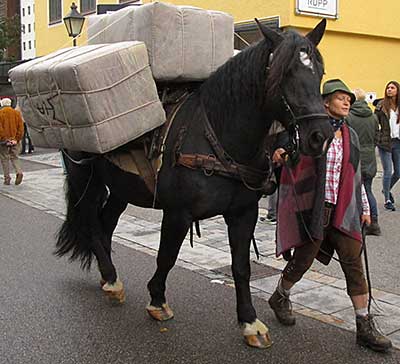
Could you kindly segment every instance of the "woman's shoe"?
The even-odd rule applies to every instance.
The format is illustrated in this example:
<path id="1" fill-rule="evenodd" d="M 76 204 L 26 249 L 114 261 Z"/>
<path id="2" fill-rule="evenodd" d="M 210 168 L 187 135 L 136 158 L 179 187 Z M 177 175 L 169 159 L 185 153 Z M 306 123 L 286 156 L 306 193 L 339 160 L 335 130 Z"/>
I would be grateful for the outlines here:
<path id="1" fill-rule="evenodd" d="M 389 210 L 390 211 L 395 211 L 396 209 L 392 202 L 389 200 L 388 199 L 384 205 L 385 209 Z"/>

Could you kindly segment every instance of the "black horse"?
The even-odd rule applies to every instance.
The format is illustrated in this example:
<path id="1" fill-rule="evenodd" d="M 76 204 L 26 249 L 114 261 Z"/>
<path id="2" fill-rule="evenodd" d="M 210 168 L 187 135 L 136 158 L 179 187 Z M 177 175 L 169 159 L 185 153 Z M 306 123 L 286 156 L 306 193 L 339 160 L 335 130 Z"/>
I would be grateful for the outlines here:
<path id="1" fill-rule="evenodd" d="M 326 24 L 324 19 L 305 37 L 294 31 L 278 32 L 259 24 L 263 39 L 226 62 L 195 91 L 186 100 L 179 110 L 166 140 L 161 169 L 159 173 L 155 199 L 140 176 L 123 171 L 101 156 L 97 156 L 90 164 L 79 165 L 66 158 L 67 178 L 67 216 L 59 232 L 56 255 L 71 254 L 71 258 L 80 260 L 84 268 L 89 268 L 92 258 L 96 257 L 102 278 L 103 290 L 120 300 L 124 301 L 124 291 L 111 259 L 111 239 L 120 216 L 129 203 L 143 207 L 153 207 L 154 200 L 163 213 L 156 272 L 148 284 L 151 300 L 147 310 L 157 321 L 173 318 L 172 311 L 167 304 L 165 294 L 167 276 L 175 263 L 182 243 L 193 222 L 219 215 L 223 216 L 227 225 L 232 255 L 232 269 L 236 290 L 238 319 L 243 328 L 243 334 L 248 344 L 257 347 L 271 346 L 267 327 L 258 319 L 252 303 L 249 286 L 250 272 L 250 244 L 258 217 L 258 202 L 262 193 L 247 179 L 245 171 L 256 171 L 265 168 L 264 140 L 273 121 L 278 120 L 291 131 L 302 153 L 316 157 L 324 153 L 333 134 L 324 110 L 320 90 L 320 84 L 324 69 L 321 55 L 316 48 L 324 33 Z M 239 179 L 216 173 L 209 177 L 207 168 L 188 168 L 178 160 L 182 156 L 204 156 L 217 155 L 218 164 L 244 171 Z M 68 152 L 73 159 L 91 158 L 90 154 L 79 152 Z"/>

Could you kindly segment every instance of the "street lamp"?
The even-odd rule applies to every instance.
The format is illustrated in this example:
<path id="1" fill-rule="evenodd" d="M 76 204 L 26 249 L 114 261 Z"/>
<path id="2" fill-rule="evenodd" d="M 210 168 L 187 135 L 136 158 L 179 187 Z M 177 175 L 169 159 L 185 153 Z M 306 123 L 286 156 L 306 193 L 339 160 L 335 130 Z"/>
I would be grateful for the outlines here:
<path id="1" fill-rule="evenodd" d="M 81 33 L 85 19 L 85 17 L 80 14 L 77 10 L 77 7 L 74 2 L 71 5 L 71 10 L 63 19 L 65 25 L 68 33 L 69 37 L 73 37 L 73 46 L 76 46 L 76 37 Z"/>

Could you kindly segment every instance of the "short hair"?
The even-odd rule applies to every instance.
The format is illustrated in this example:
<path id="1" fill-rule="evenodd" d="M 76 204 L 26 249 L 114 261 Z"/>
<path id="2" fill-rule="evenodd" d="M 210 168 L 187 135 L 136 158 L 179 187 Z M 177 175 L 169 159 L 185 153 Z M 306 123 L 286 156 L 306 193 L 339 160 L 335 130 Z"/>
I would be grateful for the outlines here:
<path id="1" fill-rule="evenodd" d="M 366 93 L 363 89 L 359 88 L 357 88 L 353 91 L 354 95 L 355 93 L 356 99 L 357 100 L 365 101 L 366 97 Z"/>
<path id="2" fill-rule="evenodd" d="M 3 107 L 7 106 L 11 106 L 12 104 L 12 102 L 10 98 L 3 98 L 1 101 L 1 106 Z"/>
<path id="3" fill-rule="evenodd" d="M 324 96 L 323 97 L 323 101 L 330 102 L 332 100 L 333 94 L 332 92 L 332 94 L 328 94 Z"/>

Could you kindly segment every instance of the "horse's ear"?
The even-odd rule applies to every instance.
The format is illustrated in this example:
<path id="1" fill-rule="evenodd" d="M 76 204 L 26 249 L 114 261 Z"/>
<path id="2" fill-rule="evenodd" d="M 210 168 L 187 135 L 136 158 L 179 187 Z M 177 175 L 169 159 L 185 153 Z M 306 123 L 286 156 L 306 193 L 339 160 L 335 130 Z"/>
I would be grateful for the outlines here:
<path id="1" fill-rule="evenodd" d="M 279 45 L 282 41 L 283 40 L 283 36 L 271 28 L 268 27 L 260 23 L 258 19 L 256 17 L 255 20 L 261 32 L 266 39 L 270 40 L 273 44 L 274 48 Z"/>
<path id="2" fill-rule="evenodd" d="M 321 40 L 323 35 L 325 31 L 326 25 L 326 19 L 322 19 L 318 24 L 313 30 L 309 32 L 306 36 L 315 46 L 317 46 Z"/>

